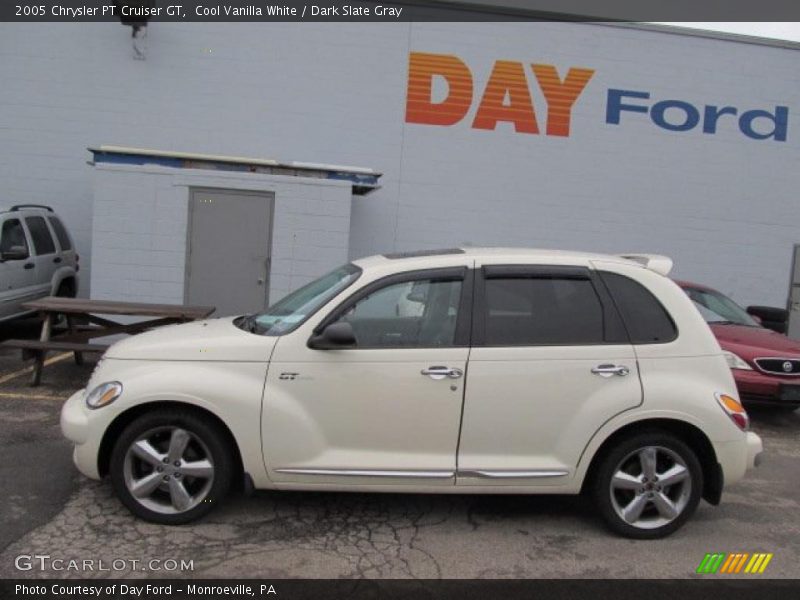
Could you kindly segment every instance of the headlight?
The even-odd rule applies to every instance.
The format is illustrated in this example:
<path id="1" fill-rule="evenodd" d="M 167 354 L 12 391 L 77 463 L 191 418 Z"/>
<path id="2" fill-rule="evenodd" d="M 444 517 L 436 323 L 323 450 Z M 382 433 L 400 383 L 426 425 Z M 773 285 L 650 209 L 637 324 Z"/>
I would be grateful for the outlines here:
<path id="1" fill-rule="evenodd" d="M 111 403 L 117 399 L 121 394 L 123 390 L 123 385 L 119 382 L 114 381 L 104 383 L 97 386 L 87 395 L 85 400 L 87 405 L 90 409 L 98 409 Z"/>
<path id="2" fill-rule="evenodd" d="M 728 351 L 723 351 L 726 361 L 731 369 L 752 370 L 751 366 L 739 356 L 733 353 Z"/>

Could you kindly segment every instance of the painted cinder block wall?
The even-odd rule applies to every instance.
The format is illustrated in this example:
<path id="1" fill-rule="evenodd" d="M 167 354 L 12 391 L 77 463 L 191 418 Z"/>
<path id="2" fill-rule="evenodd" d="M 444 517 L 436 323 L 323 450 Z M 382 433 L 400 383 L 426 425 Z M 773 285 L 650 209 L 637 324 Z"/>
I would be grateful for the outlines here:
<path id="1" fill-rule="evenodd" d="M 152 23 L 149 28 L 147 61 L 132 60 L 129 31 L 116 23 L 0 25 L 0 201 L 54 204 L 76 236 L 85 273 L 101 268 L 99 275 L 84 276 L 82 293 L 88 293 L 88 282 L 111 277 L 116 264 L 102 257 L 109 237 L 100 236 L 92 253 L 93 173 L 86 146 L 105 144 L 364 166 L 384 173 L 379 192 L 353 199 L 348 256 L 467 243 L 540 246 L 605 251 L 651 251 L 673 256 L 676 276 L 715 285 L 742 303 L 784 304 L 793 243 L 800 241 L 799 169 L 800 54 L 798 50 L 617 27 L 577 23 L 203 24 Z M 570 137 L 521 134 L 505 122 L 492 131 L 471 128 L 478 99 L 497 59 L 555 65 L 562 76 L 570 66 L 594 69 L 595 73 L 573 109 Z M 624 114 L 620 126 L 604 122 L 608 88 L 647 91 L 655 100 L 671 98 L 694 104 L 770 109 L 779 104 L 790 108 L 787 142 L 755 141 L 722 122 L 718 134 L 668 132 L 653 125 L 646 115 Z M 471 68 L 476 98 L 464 120 L 449 127 L 405 123 L 406 81 L 409 51 L 456 55 Z M 165 298 L 177 296 L 160 265 L 141 265 L 140 276 Z M 544 100 L 529 69 L 528 82 L 540 125 L 544 125 Z M 300 284 L 291 274 L 275 272 L 276 291 Z M 171 217 L 176 225 L 186 218 L 177 207 Z M 134 207 L 141 199 L 125 196 Z"/>
<path id="2" fill-rule="evenodd" d="M 98 299 L 164 303 L 183 303 L 184 295 L 190 188 L 213 188 L 272 192 L 274 196 L 273 231 L 270 250 L 264 248 L 264 255 L 271 254 L 271 272 L 269 280 L 269 299 L 275 300 L 319 275 L 347 261 L 350 224 L 351 183 L 347 182 L 310 178 L 199 170 L 97 164 L 94 175 L 92 238 L 94 257 L 91 278 L 92 297 Z M 226 241 L 218 240 L 222 248 Z"/>

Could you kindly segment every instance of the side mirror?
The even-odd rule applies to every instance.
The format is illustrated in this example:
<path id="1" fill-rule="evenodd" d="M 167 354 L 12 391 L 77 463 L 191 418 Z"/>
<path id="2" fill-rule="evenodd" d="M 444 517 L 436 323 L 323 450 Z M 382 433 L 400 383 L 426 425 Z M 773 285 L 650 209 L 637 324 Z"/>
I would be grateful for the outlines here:
<path id="1" fill-rule="evenodd" d="M 11 246 L 10 248 L 0 253 L 0 261 L 4 261 L 23 260 L 28 258 L 28 253 L 24 246 Z"/>
<path id="2" fill-rule="evenodd" d="M 341 321 L 328 325 L 323 331 L 318 334 L 313 336 L 308 342 L 308 347 L 313 349 L 328 350 L 351 348 L 355 347 L 357 342 L 353 329 L 350 323 Z"/>
<path id="3" fill-rule="evenodd" d="M 756 305 L 747 307 L 746 311 L 750 316 L 764 327 L 785 335 L 788 328 L 789 311 L 782 308 Z"/>

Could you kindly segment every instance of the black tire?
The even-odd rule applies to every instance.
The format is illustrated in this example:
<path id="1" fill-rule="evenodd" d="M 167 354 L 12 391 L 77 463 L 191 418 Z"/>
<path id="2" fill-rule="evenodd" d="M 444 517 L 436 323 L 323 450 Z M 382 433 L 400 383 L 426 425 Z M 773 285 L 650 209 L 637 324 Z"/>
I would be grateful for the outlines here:
<path id="1" fill-rule="evenodd" d="M 69 298 L 74 298 L 77 292 L 74 279 L 64 279 L 59 285 L 55 294 L 56 297 Z M 57 313 L 54 318 L 53 326 L 61 329 L 65 329 L 68 327 L 67 316 L 61 313 Z"/>
<path id="2" fill-rule="evenodd" d="M 651 430 L 632 435 L 621 440 L 601 457 L 592 476 L 591 494 L 607 526 L 613 531 L 625 537 L 636 539 L 654 539 L 666 537 L 682 527 L 695 511 L 703 493 L 703 476 L 702 467 L 694 451 L 681 439 L 669 433 L 659 430 Z M 658 493 L 654 490 L 650 491 L 643 487 L 639 490 L 617 490 L 612 493 L 612 479 L 621 464 L 629 465 L 638 458 L 637 452 L 646 448 L 656 448 L 660 459 L 668 464 L 673 454 L 680 459 L 688 472 L 689 488 L 683 488 L 681 483 L 663 489 L 665 495 L 681 493 L 675 506 L 683 506 L 678 515 L 668 522 L 658 525 L 664 518 L 651 500 L 644 500 L 647 504 L 639 525 L 630 524 L 618 512 L 620 494 L 640 495 L 644 497 Z M 649 485 L 658 485 L 657 481 Z"/>
<path id="3" fill-rule="evenodd" d="M 190 410 L 178 409 L 158 409 L 144 414 L 127 425 L 113 447 L 110 462 L 109 474 L 114 491 L 121 501 L 134 515 L 151 522 L 167 525 L 180 525 L 197 519 L 211 511 L 228 493 L 236 467 L 228 434 L 210 418 Z M 193 452 L 211 462 L 213 475 L 207 485 L 204 479 L 184 475 L 181 481 L 186 489 L 201 483 L 203 488 L 190 498 L 198 504 L 186 510 L 170 513 L 160 512 L 145 505 L 131 493 L 126 482 L 126 469 L 130 472 L 134 467 L 132 462 L 139 459 L 130 457 L 128 451 L 132 445 L 150 432 L 156 432 L 152 440 L 157 440 L 161 430 L 167 435 L 176 428 L 182 429 L 190 434 L 191 439 L 186 446 L 187 452 Z M 169 503 L 163 496 L 171 496 L 167 483 L 159 486 L 145 501 L 160 506 L 162 500 L 166 511 Z M 179 478 L 182 474 L 177 466 L 174 470 Z M 152 466 L 145 461 L 139 461 L 147 468 Z M 164 469 L 173 467 L 165 462 Z M 151 476 L 157 467 L 152 467 Z"/>
<path id="4" fill-rule="evenodd" d="M 57 297 L 74 298 L 77 292 L 74 280 L 72 279 L 66 279 L 60 283 L 55 295 Z"/>

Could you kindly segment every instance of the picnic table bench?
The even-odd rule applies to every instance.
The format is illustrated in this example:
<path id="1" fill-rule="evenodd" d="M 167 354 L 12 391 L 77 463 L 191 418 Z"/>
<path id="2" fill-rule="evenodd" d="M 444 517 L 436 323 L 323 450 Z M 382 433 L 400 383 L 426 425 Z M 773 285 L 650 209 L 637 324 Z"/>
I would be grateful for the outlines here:
<path id="1" fill-rule="evenodd" d="M 33 386 L 40 385 L 43 366 L 48 351 L 58 351 L 73 352 L 76 364 L 83 364 L 83 352 L 103 352 L 108 348 L 106 344 L 89 343 L 90 339 L 120 334 L 135 334 L 156 327 L 206 318 L 215 311 L 215 307 L 123 302 L 59 297 L 48 297 L 24 303 L 23 308 L 38 311 L 43 317 L 42 327 L 39 340 L 12 339 L 1 342 L 0 346 L 22 349 L 24 359 L 33 356 L 35 360 L 31 382 Z M 64 315 L 67 323 L 67 332 L 53 337 L 53 323 L 58 315 Z M 150 318 L 145 320 L 129 323 L 121 323 L 98 315 L 123 315 Z"/>

